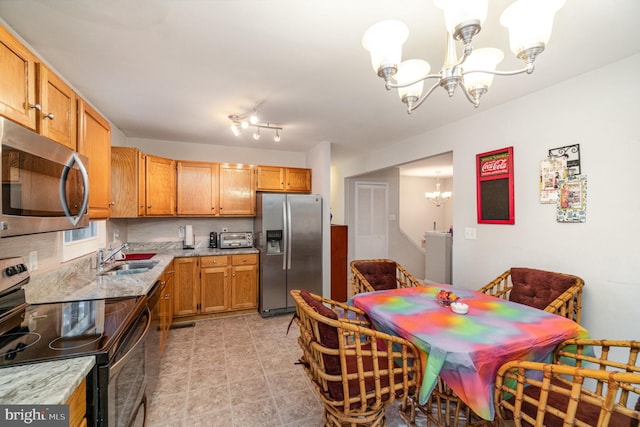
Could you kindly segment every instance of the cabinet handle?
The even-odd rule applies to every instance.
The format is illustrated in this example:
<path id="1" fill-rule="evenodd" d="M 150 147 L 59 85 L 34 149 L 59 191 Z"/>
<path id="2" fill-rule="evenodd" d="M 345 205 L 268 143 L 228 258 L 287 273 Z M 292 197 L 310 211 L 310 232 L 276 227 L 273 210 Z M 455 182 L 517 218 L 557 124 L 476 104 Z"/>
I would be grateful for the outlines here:
<path id="1" fill-rule="evenodd" d="M 166 294 L 164 297 L 165 300 L 168 300 L 170 298 L 170 294 Z"/>
<path id="2" fill-rule="evenodd" d="M 166 281 L 160 281 L 161 286 L 162 285 L 165 285 L 166 283 Z"/>
<path id="3" fill-rule="evenodd" d="M 117 203 L 114 201 L 113 201 L 109 202 L 110 207 L 111 206 L 113 206 Z"/>
<path id="4" fill-rule="evenodd" d="M 38 103 L 34 104 L 29 104 L 29 108 L 32 109 L 34 109 L 38 111 L 41 111 L 41 105 Z"/>
<path id="5" fill-rule="evenodd" d="M 53 113 L 49 113 L 44 115 L 43 114 L 43 119 L 48 119 L 53 120 L 55 117 Z"/>
<path id="6" fill-rule="evenodd" d="M 148 209 L 152 208 L 152 205 L 148 205 L 147 207 Z"/>

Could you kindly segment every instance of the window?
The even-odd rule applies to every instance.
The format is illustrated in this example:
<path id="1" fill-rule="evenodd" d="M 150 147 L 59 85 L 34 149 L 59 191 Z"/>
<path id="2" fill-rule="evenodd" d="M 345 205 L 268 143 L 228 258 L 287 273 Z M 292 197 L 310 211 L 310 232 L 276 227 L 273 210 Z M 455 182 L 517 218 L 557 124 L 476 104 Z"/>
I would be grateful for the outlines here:
<path id="1" fill-rule="evenodd" d="M 62 263 L 96 251 L 101 248 L 104 248 L 106 244 L 106 221 L 94 221 L 87 227 L 79 229 L 67 230 L 63 231 L 62 256 Z"/>

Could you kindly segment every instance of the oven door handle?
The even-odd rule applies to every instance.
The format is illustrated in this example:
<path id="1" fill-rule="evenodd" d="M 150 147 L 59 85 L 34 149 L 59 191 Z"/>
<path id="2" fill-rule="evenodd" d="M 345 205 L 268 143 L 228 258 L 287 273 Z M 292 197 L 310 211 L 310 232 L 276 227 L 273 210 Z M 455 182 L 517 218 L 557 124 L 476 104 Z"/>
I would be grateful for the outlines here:
<path id="1" fill-rule="evenodd" d="M 145 311 L 147 319 L 147 323 L 143 332 L 138 339 L 134 345 L 130 347 L 128 351 L 118 360 L 111 366 L 111 370 L 116 373 L 118 369 L 122 364 L 126 363 L 131 356 L 133 352 L 138 346 L 146 337 L 151 325 L 151 314 L 149 308 L 145 306 Z"/>

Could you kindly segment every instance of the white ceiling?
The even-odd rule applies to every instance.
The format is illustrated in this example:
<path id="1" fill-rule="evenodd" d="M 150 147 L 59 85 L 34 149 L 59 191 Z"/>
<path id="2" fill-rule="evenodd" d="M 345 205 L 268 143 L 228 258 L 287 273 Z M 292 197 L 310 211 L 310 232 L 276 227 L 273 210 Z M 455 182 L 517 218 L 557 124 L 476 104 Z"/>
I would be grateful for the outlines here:
<path id="1" fill-rule="evenodd" d="M 0 0 L 0 17 L 21 36 L 83 96 L 111 120 L 128 137 L 303 151 L 322 141 L 332 142 L 332 158 L 341 159 L 422 133 L 639 52 L 637 20 L 640 15 L 640 0 L 568 0 L 557 16 L 548 49 L 538 58 L 534 74 L 497 78 L 477 110 L 459 92 L 451 99 L 439 88 L 424 105 L 409 116 L 395 92 L 387 92 L 371 68 L 369 56 L 360 43 L 363 32 L 372 24 L 391 17 L 406 22 L 411 32 L 404 49 L 404 58 L 416 57 L 428 60 L 436 73 L 444 59 L 445 33 L 442 12 L 428 0 L 217 0 L 120 0 L 98 1 L 60 0 Z M 491 0 L 487 21 L 473 44 L 477 47 L 497 46 L 506 53 L 500 69 L 517 69 L 522 65 L 509 51 L 507 30 L 498 23 L 500 14 L 511 0 Z M 256 142 L 247 131 L 237 138 L 230 133 L 228 115 L 246 113 L 257 107 L 262 120 L 283 127 L 281 143 L 275 145 L 269 132 L 262 131 L 262 139 Z"/>

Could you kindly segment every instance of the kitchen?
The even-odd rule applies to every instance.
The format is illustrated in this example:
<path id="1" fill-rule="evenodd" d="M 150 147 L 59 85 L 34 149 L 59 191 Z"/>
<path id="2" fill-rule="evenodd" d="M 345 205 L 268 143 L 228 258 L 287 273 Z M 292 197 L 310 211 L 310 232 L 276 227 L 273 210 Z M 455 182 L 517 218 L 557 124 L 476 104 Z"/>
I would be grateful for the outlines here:
<path id="1" fill-rule="evenodd" d="M 6 381 L 20 373 L 23 364 L 96 354 L 97 369 L 89 371 L 81 389 L 87 389 L 86 421 L 93 425 L 140 425 L 146 421 L 147 399 L 151 400 L 154 378 L 151 368 L 159 363 L 166 336 L 160 337 L 160 346 L 152 337 L 157 329 L 169 332 L 162 325 L 155 327 L 156 310 L 169 298 L 168 308 L 160 309 L 157 317 L 188 319 L 202 318 L 194 315 L 254 313 L 258 305 L 258 253 L 264 242 L 265 251 L 260 258 L 277 257 L 288 262 L 287 272 L 300 264 L 306 265 L 303 274 L 312 269 L 306 267 L 317 264 L 320 272 L 322 205 L 320 196 L 285 193 L 258 193 L 257 218 L 272 230 L 258 233 L 258 249 L 253 249 L 253 231 L 232 232 L 225 225 L 220 232 L 209 232 L 206 239 L 199 239 L 192 224 L 178 227 L 180 242 L 132 242 L 120 243 L 120 229 L 113 230 L 113 245 L 75 260 L 51 272 L 31 277 L 28 270 L 37 270 L 37 258 L 29 257 L 29 269 L 22 258 L 7 258 L 3 269 L 3 306 L 11 305 L 2 320 Z M 12 177 L 3 188 L 2 230 L 6 240 L 20 238 L 32 228 L 43 233 L 69 228 L 83 228 L 88 218 L 87 181 L 83 165 L 87 159 L 65 148 L 70 164 L 63 155 L 60 165 L 52 154 L 64 148 L 2 118 L 3 176 Z M 294 308 L 287 301 L 287 288 L 277 280 L 270 288 L 280 294 L 261 291 L 259 295 L 271 298 L 262 315 L 270 315 L 269 310 L 289 314 Z M 25 186 L 32 183 L 47 193 L 61 192 L 58 200 L 42 198 L 37 191 L 25 191 Z M 307 234 L 314 223 L 313 252 L 297 236 Z M 251 206 L 256 206 L 252 167 L 249 200 Z M 252 209 L 247 215 L 249 222 L 238 223 L 253 230 Z M 299 278 L 292 278 L 289 287 L 304 287 Z M 69 203 L 67 193 L 80 195 L 82 200 Z M 175 279 L 175 287 L 165 290 L 168 275 Z M 261 273 L 285 268 L 265 266 L 260 267 Z M 318 273 L 314 291 L 320 292 L 322 282 Z M 7 381 L 3 389 L 7 395 L 15 393 Z M 188 270 L 182 275 L 182 265 L 194 265 Z M 123 401 L 121 394 L 126 395 L 124 408 L 115 403 Z M 57 218 L 70 219 L 64 227 Z M 298 254 L 291 256 L 291 248 L 298 248 Z M 307 260 L 298 258 L 302 252 L 307 253 Z M 67 202 L 65 212 L 58 206 Z M 56 170 L 64 171 L 59 178 Z M 139 384 L 130 390 L 131 383 Z"/>
<path id="2" fill-rule="evenodd" d="M 632 334 L 633 328 L 618 326 L 637 324 L 637 312 L 631 304 L 637 294 L 637 278 L 632 268 L 637 250 L 631 236 L 637 236 L 637 203 L 632 200 L 622 209 L 613 209 L 611 200 L 630 200 L 622 187 L 598 184 L 610 181 L 611 172 L 606 168 L 597 168 L 595 157 L 611 152 L 626 153 L 616 173 L 620 182 L 635 182 L 632 159 L 637 157 L 637 136 L 631 123 L 637 114 L 637 86 L 628 84 L 638 69 L 637 57 L 621 60 L 637 51 L 627 49 L 626 54 L 608 58 L 601 70 L 584 69 L 586 74 L 511 103 L 504 107 L 478 109 L 483 118 L 458 118 L 460 126 L 451 126 L 411 137 L 395 133 L 388 138 L 400 142 L 390 146 L 358 152 L 358 159 L 338 161 L 329 186 L 330 143 L 304 152 L 277 151 L 251 147 L 204 147 L 200 144 L 186 142 L 158 144 L 158 140 L 127 137 L 117 129 L 112 129 L 112 144 L 118 146 L 135 146 L 147 152 L 175 159 L 188 155 L 190 160 L 221 159 L 241 163 L 312 167 L 315 189 L 330 201 L 335 221 L 348 222 L 348 186 L 342 182 L 371 171 L 454 149 L 456 209 L 454 224 L 458 230 L 475 225 L 474 177 L 470 161 L 476 153 L 513 143 L 517 151 L 517 225 L 512 227 L 478 226 L 478 240 L 465 242 L 460 232 L 454 238 L 454 261 L 466 268 L 454 268 L 454 281 L 472 286 L 492 277 L 507 264 L 532 264 L 574 272 L 584 277 L 587 282 L 585 307 L 594 317 L 586 320 L 587 326 L 597 337 L 613 331 L 623 337 Z M 547 220 L 546 207 L 534 204 L 536 184 L 533 159 L 539 159 L 549 147 L 578 140 L 591 162 L 589 170 L 592 188 L 589 201 L 593 214 L 584 226 L 562 226 Z M 113 241 L 116 228 L 121 241 L 146 241 L 145 237 L 153 235 L 153 223 L 158 224 L 158 241 L 180 242 L 177 229 L 186 224 L 194 224 L 197 239 L 207 241 L 210 230 L 222 230 L 227 220 L 132 219 L 108 221 L 105 233 L 105 242 Z M 38 267 L 34 275 L 53 271 L 61 265 L 62 243 L 58 233 L 0 239 L 0 250 L 4 256 L 19 255 L 30 261 L 32 251 L 37 253 L 33 258 Z M 532 126 L 527 118 L 532 110 L 537 112 L 536 123 L 544 122 L 546 126 Z M 614 307 L 621 302 L 627 307 L 613 315 L 604 307 Z M 246 226 L 229 224 L 229 230 L 245 230 Z M 576 54 L 573 58 L 606 55 L 599 51 L 597 55 Z M 575 48 L 595 45 L 588 43 L 572 43 Z M 623 19 L 619 16 L 618 23 L 609 27 L 621 28 Z M 623 8 L 627 16 L 638 16 L 633 11 Z M 613 266 L 610 271 L 601 272 L 602 265 Z M 610 34 L 633 34 L 623 29 Z M 438 100 L 436 106 L 446 105 L 447 100 Z M 603 151 L 603 141 L 612 146 Z M 614 48 L 617 43 L 602 43 Z M 399 132 L 401 126 L 389 126 Z M 485 136 L 478 140 L 478 132 Z M 609 79 L 614 74 L 620 79 Z M 525 241 L 527 250 L 521 250 Z"/>

